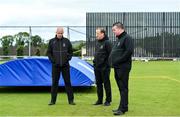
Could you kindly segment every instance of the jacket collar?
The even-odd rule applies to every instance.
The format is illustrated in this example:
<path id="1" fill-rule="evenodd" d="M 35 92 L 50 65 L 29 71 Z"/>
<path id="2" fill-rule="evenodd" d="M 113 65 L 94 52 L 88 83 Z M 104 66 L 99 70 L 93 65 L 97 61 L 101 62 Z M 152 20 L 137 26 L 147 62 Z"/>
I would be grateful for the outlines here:
<path id="1" fill-rule="evenodd" d="M 118 36 L 117 35 L 118 39 L 119 39 L 125 36 L 127 33 L 125 31 L 122 33 Z"/>
<path id="2" fill-rule="evenodd" d="M 57 38 L 57 35 L 55 35 L 55 39 L 57 40 L 61 40 L 65 38 L 63 37 L 63 35 L 61 39 Z"/>
<path id="3" fill-rule="evenodd" d="M 103 39 L 97 41 L 101 42 L 107 40 L 109 40 L 108 36 L 106 34 Z"/>

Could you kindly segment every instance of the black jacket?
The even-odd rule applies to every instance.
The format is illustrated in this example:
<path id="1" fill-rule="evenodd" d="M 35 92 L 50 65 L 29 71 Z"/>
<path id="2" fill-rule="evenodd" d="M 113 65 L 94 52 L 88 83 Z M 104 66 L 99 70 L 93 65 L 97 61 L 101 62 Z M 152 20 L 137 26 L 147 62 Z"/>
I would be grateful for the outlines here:
<path id="1" fill-rule="evenodd" d="M 132 39 L 126 32 L 124 32 L 120 35 L 119 35 L 117 40 L 114 46 L 113 47 L 109 57 L 109 61 L 112 67 L 116 68 L 131 69 L 132 57 L 133 51 L 134 49 Z"/>
<path id="2" fill-rule="evenodd" d="M 93 64 L 94 62 L 94 67 L 99 68 L 103 68 L 110 67 L 108 60 L 109 55 L 111 51 L 112 47 L 108 37 L 105 35 L 105 36 L 102 40 L 98 40 L 96 41 L 96 45 L 94 57 Z"/>
<path id="3" fill-rule="evenodd" d="M 66 38 L 62 37 L 63 38 L 59 39 L 56 37 L 52 39 L 49 42 L 47 54 L 49 59 L 52 63 L 53 64 L 59 65 L 60 66 L 64 66 L 69 65 L 69 60 L 71 60 L 72 56 L 72 45 L 70 41 Z"/>

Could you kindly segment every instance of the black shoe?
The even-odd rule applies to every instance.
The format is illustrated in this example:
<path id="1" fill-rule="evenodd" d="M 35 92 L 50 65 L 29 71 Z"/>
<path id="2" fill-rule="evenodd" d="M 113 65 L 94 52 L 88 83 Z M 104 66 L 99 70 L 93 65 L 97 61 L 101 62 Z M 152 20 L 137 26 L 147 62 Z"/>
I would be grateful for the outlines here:
<path id="1" fill-rule="evenodd" d="M 103 103 L 98 101 L 97 102 L 92 105 L 101 105 Z"/>
<path id="2" fill-rule="evenodd" d="M 115 112 L 120 111 L 120 110 L 121 109 L 118 109 L 114 110 L 111 111 Z M 128 109 L 124 109 L 126 110 L 121 110 L 123 113 L 124 111 L 124 113 L 128 111 Z"/>
<path id="3" fill-rule="evenodd" d="M 114 112 L 114 115 L 122 115 L 126 112 L 122 112 L 121 110 L 117 110 L 119 111 Z"/>
<path id="4" fill-rule="evenodd" d="M 72 101 L 68 103 L 71 105 L 75 105 L 77 104 Z"/>
<path id="5" fill-rule="evenodd" d="M 120 110 L 117 109 L 116 110 L 112 110 L 112 112 L 116 112 Z"/>
<path id="6" fill-rule="evenodd" d="M 111 105 L 109 101 L 108 103 L 107 100 L 104 104 L 104 106 L 110 106 Z"/>
<path id="7" fill-rule="evenodd" d="M 51 105 L 49 106 L 54 105 L 56 104 L 53 102 L 51 102 L 47 105 Z"/>
<path id="8" fill-rule="evenodd" d="M 123 110 L 121 111 L 124 112 L 124 113 L 128 111 L 128 109 Z"/>

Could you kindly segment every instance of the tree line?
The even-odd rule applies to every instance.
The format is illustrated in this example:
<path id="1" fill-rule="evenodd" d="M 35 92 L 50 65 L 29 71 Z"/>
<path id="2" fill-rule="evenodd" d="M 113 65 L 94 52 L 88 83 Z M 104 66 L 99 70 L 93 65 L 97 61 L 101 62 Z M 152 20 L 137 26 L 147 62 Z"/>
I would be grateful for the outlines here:
<path id="1" fill-rule="evenodd" d="M 7 35 L 0 38 L 0 42 L 2 46 L 2 53 L 5 57 L 6 56 L 10 55 L 10 50 L 14 47 L 16 52 L 15 52 L 17 56 L 22 56 L 27 55 L 27 52 L 25 52 L 26 49 L 26 51 L 28 50 L 29 46 L 29 42 L 31 45 L 31 55 L 40 56 L 46 56 L 46 52 L 48 47 L 48 42 L 47 42 L 38 35 L 35 35 L 30 37 L 29 33 L 25 32 L 19 32 L 18 34 L 12 35 Z M 83 41 L 76 41 L 78 42 L 73 42 L 73 52 L 74 56 L 81 56 L 81 47 L 85 46 L 85 42 Z"/>

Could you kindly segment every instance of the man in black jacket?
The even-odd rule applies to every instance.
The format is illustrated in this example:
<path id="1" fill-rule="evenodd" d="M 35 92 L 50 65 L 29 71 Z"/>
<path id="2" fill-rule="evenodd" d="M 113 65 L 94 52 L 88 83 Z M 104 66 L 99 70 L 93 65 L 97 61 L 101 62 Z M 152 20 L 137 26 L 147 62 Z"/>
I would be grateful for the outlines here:
<path id="1" fill-rule="evenodd" d="M 56 102 L 57 94 L 58 90 L 58 86 L 59 82 L 60 74 L 62 71 L 62 75 L 64 79 L 65 87 L 67 93 L 68 99 L 69 104 L 74 105 L 75 105 L 74 101 L 74 97 L 72 88 L 70 80 L 70 68 L 69 61 L 71 60 L 72 56 L 72 45 L 70 41 L 66 38 L 63 37 L 63 35 L 64 31 L 62 27 L 58 27 L 57 29 L 55 38 L 51 39 L 49 42 L 47 54 L 48 54 L 48 57 L 52 64 L 52 79 L 51 96 L 51 100 L 49 104 L 50 105 L 54 105 Z"/>
<path id="2" fill-rule="evenodd" d="M 94 58 L 93 63 L 94 61 L 94 69 L 96 80 L 97 89 L 97 93 L 98 99 L 94 105 L 101 105 L 103 102 L 103 84 L 104 86 L 106 95 L 106 99 L 104 105 L 105 106 L 110 106 L 112 96 L 111 95 L 111 87 L 109 75 L 110 75 L 110 66 L 108 62 L 109 55 L 111 51 L 111 44 L 108 37 L 105 34 L 105 30 L 102 28 L 97 28 L 96 31 L 97 42 L 96 45 Z"/>
<path id="3" fill-rule="evenodd" d="M 115 23 L 114 22 L 112 29 L 113 33 L 116 35 L 117 39 L 117 40 L 110 54 L 109 59 L 111 65 L 114 69 L 116 82 L 118 86 L 120 93 L 120 102 L 119 106 L 117 110 L 113 110 L 115 116 L 116 115 L 121 115 L 128 111 L 128 85 L 129 75 L 131 68 L 132 61 L 133 47 L 132 39 L 125 31 L 123 24 L 119 22 Z"/>

